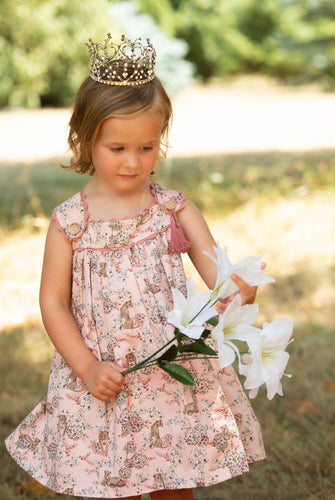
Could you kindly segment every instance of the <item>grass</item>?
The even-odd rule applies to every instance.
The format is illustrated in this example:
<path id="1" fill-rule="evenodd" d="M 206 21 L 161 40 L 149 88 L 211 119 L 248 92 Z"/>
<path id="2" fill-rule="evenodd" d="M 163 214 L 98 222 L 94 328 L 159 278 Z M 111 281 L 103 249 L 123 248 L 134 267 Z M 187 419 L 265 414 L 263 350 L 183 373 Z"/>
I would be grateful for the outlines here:
<path id="1" fill-rule="evenodd" d="M 292 195 L 296 189 L 303 193 L 307 193 L 313 190 L 325 188 L 335 190 L 335 180 L 334 176 L 335 164 L 334 151 L 319 151 L 317 152 L 294 153 L 280 152 L 268 152 L 241 154 L 228 154 L 202 158 L 189 158 L 175 159 L 162 168 L 159 175 L 165 185 L 169 185 L 184 192 L 186 187 L 188 197 L 203 211 L 214 216 L 221 216 L 237 208 L 256 196 L 260 199 L 267 200 L 274 197 Z M 189 182 L 195 178 L 196 182 Z"/>
<path id="2" fill-rule="evenodd" d="M 264 320 L 288 314 L 295 319 L 295 340 L 289 348 L 291 355 L 288 370 L 294 377 L 283 381 L 285 397 L 268 401 L 262 391 L 252 404 L 261 423 L 268 459 L 250 466 L 250 473 L 213 487 L 196 491 L 195 498 L 199 500 L 287 500 L 306 499 L 310 500 L 335 498 L 335 447 L 334 346 L 333 315 L 335 270 L 334 261 L 333 214 L 335 210 L 335 155 L 330 150 L 299 154 L 279 153 L 240 154 L 209 158 L 176 159 L 164 166 L 158 178 L 162 183 L 185 192 L 206 212 L 214 226 L 221 229 L 235 253 L 266 248 L 272 275 L 276 278 L 276 285 L 260 291 L 258 295 Z M 0 375 L 2 382 L 0 397 L 0 432 L 2 437 L 7 436 L 45 394 L 52 346 L 38 323 L 25 323 L 14 327 L 6 327 L 0 334 Z M 40 234 L 39 217 L 45 219 L 55 205 L 79 189 L 87 182 L 87 178 L 61 170 L 54 161 L 33 164 L 1 165 L 0 206 L 0 220 L 4 243 L 15 235 L 22 235 L 22 246 L 26 235 Z M 6 500 L 37 500 L 59 497 L 39 487 L 9 458 L 1 439 L 0 448 L 0 498 Z M 23 260 L 19 242 L 18 249 L 17 259 Z M 224 223 L 218 215 L 224 213 Z M 74 497 L 60 496 L 66 500 Z"/>
<path id="3" fill-rule="evenodd" d="M 324 151 L 297 153 L 275 152 L 218 155 L 212 157 L 176 158 L 166 161 L 158 173 L 157 180 L 167 186 L 187 193 L 190 199 L 204 212 L 213 216 L 221 216 L 237 208 L 256 196 L 261 200 L 291 195 L 297 190 L 302 194 L 324 188 L 335 191 L 335 158 L 334 151 L 326 150 Z M 0 163 L 1 176 L 0 225 L 7 227 L 20 227 L 24 218 L 48 216 L 53 207 L 85 186 L 89 176 L 81 176 L 73 172 L 59 168 L 59 162 L 51 160 L 41 162 L 12 164 Z"/>
<path id="4" fill-rule="evenodd" d="M 32 218 L 44 217 L 48 217 L 52 209 L 60 202 L 73 194 L 84 186 L 87 182 L 87 177 L 79 175 L 71 171 L 70 172 L 60 168 L 59 163 L 53 160 L 33 164 L 27 163 L 8 164 L 4 163 L 0 166 L 2 176 L 2 183 L 0 209 L 0 224 L 10 229 L 19 227 L 26 222 L 29 224 Z"/>

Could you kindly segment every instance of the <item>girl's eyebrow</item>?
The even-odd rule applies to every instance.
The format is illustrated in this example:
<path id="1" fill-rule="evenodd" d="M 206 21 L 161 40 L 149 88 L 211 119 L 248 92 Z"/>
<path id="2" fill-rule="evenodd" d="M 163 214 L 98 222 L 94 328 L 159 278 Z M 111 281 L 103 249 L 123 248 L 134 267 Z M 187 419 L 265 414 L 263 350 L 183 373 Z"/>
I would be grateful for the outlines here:
<path id="1" fill-rule="evenodd" d="M 160 142 L 160 140 L 155 138 L 152 139 L 147 141 L 138 141 L 139 143 L 144 144 L 150 144 L 158 142 Z M 127 140 L 121 141 L 119 141 L 111 139 L 110 138 L 109 142 L 115 144 L 122 144 L 127 143 Z"/>

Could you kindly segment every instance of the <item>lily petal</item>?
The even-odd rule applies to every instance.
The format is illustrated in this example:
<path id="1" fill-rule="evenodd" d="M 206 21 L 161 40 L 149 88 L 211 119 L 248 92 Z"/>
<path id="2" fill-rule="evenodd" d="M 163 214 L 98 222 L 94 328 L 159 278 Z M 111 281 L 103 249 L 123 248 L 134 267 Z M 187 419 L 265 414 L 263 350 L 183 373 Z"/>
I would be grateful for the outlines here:
<path id="1" fill-rule="evenodd" d="M 250 256 L 242 259 L 233 265 L 228 257 L 226 248 L 222 249 L 219 245 L 217 247 L 213 247 L 217 257 L 216 258 L 207 252 L 204 252 L 210 259 L 214 261 L 217 267 L 217 280 L 212 294 L 217 298 L 221 296 L 225 297 L 229 296 L 228 291 L 232 294 L 239 288 L 230 279 L 231 274 L 235 273 L 249 285 L 252 286 L 259 286 L 276 281 L 272 277 L 265 275 L 265 270 L 261 268 L 261 257 L 256 257 Z M 234 292 L 230 292 L 232 288 Z"/>
<path id="2" fill-rule="evenodd" d="M 226 367 L 231 365 L 235 360 L 235 351 L 231 345 L 227 342 L 222 342 L 222 340 L 221 339 L 218 343 L 219 361 L 220 370 Z"/>
<path id="3" fill-rule="evenodd" d="M 258 386 L 257 388 L 250 390 L 249 394 L 249 398 L 252 399 L 253 399 L 257 396 L 259 388 Z"/>
<path id="4" fill-rule="evenodd" d="M 284 349 L 287 347 L 293 330 L 293 322 L 291 318 L 282 318 L 269 323 L 265 323 L 261 335 L 257 338 L 251 338 L 247 340 L 248 345 L 254 361 L 251 365 L 242 365 L 240 373 L 246 376 L 244 387 L 247 389 L 255 389 L 264 383 L 267 389 L 267 395 L 268 399 L 272 399 L 275 394 L 283 395 L 281 380 L 290 356 Z M 256 394 L 254 390 L 249 396 Z"/>
<path id="5" fill-rule="evenodd" d="M 261 257 L 251 257 L 246 257 L 237 262 L 233 267 L 233 271 L 242 279 L 251 286 L 258 286 L 266 284 L 275 282 L 274 278 L 269 276 L 265 275 L 265 270 L 261 268 Z"/>

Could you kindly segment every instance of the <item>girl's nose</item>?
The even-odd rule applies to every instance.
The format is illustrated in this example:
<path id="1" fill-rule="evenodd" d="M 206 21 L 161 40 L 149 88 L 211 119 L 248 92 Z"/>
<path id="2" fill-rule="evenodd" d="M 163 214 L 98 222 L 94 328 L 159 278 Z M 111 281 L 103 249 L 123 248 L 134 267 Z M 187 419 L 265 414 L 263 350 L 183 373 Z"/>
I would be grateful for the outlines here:
<path id="1" fill-rule="evenodd" d="M 135 168 L 137 167 L 139 163 L 139 159 L 137 154 L 135 153 L 129 152 L 126 156 L 125 161 L 124 163 L 126 167 L 131 168 Z"/>

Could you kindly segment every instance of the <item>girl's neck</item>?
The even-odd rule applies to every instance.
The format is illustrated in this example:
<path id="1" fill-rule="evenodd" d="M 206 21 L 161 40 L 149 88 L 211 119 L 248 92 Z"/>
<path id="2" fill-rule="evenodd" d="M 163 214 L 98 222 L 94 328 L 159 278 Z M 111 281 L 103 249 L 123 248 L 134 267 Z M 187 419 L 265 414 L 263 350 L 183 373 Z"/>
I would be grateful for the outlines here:
<path id="1" fill-rule="evenodd" d="M 94 176 L 84 189 L 84 192 L 88 206 L 89 215 L 91 220 L 104 220 L 115 219 L 119 220 L 128 217 L 132 217 L 140 213 L 154 202 L 154 195 L 152 194 L 150 186 L 152 181 L 149 179 L 135 190 L 127 192 L 114 191 L 99 182 Z"/>

